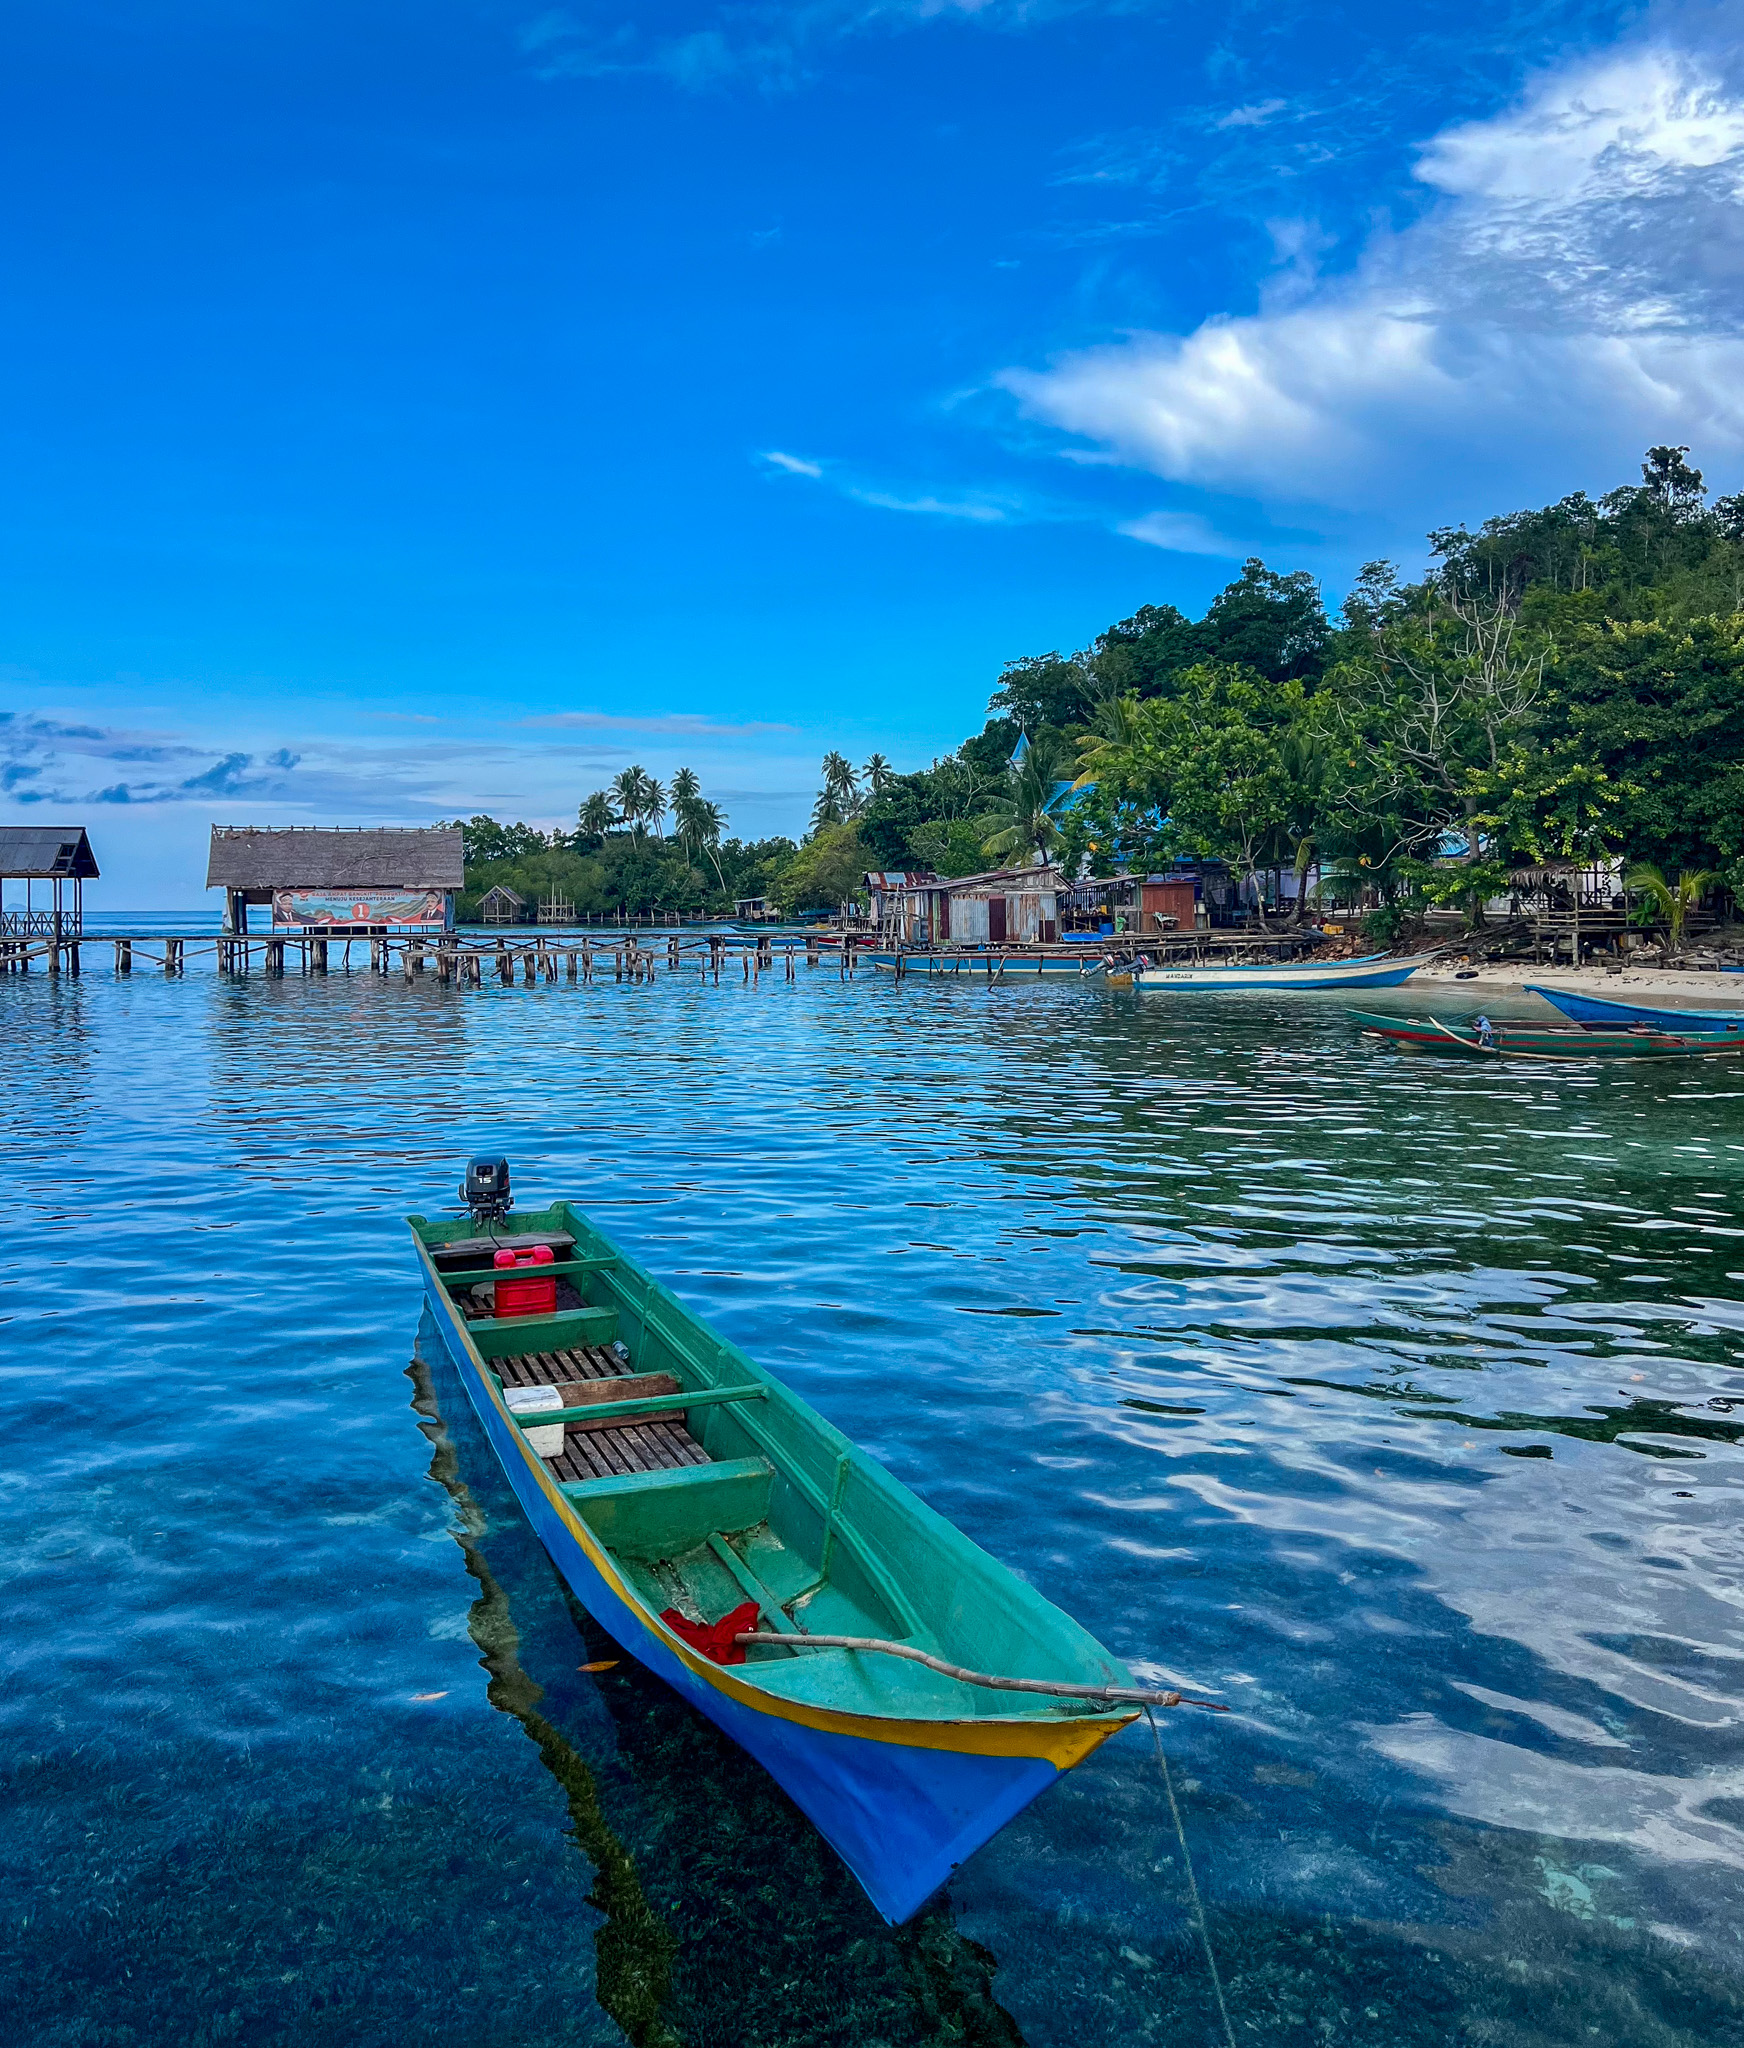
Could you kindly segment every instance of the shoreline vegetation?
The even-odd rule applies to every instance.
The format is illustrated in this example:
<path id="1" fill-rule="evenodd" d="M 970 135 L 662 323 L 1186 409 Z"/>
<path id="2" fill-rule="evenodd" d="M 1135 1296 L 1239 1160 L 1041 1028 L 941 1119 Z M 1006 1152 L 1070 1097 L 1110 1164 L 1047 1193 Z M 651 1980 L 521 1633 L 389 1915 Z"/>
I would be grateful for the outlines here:
<path id="1" fill-rule="evenodd" d="M 1170 605 L 1146 605 L 1070 656 L 1053 651 L 1010 661 L 999 676 L 982 730 L 925 769 L 901 774 L 879 753 L 860 768 L 830 752 L 807 835 L 740 841 L 686 768 L 665 787 L 637 766 L 579 804 L 575 832 L 457 819 L 465 838 L 464 920 L 499 883 L 533 906 L 554 896 L 581 913 L 730 915 L 736 902 L 763 897 L 785 916 L 832 909 L 862 895 L 865 870 L 925 868 L 952 877 L 1041 857 L 1095 876 L 1213 860 L 1263 892 L 1267 875 L 1320 876 L 1281 913 L 1300 918 L 1311 905 L 1365 905 L 1367 936 L 1389 944 L 1411 936 L 1431 909 L 1459 909 L 1474 926 L 1519 871 L 1623 862 L 1642 914 L 1675 927 L 1715 892 L 1744 896 L 1744 495 L 1710 498 L 1686 446 L 1650 449 L 1637 484 L 1429 534 L 1432 568 L 1412 584 L 1385 560 L 1364 564 L 1337 615 L 1328 615 L 1315 577 L 1250 560 L 1197 621 Z"/>

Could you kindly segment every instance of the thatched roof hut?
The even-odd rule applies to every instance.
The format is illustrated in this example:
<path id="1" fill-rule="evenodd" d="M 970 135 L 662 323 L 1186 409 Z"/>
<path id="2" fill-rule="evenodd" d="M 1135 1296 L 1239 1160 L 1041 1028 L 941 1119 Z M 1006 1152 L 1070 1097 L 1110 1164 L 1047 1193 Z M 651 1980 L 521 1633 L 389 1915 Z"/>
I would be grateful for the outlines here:
<path id="1" fill-rule="evenodd" d="M 207 886 L 226 889 L 226 929 L 246 930 L 248 905 L 271 903 L 274 925 L 318 925 L 361 931 L 452 922 L 453 895 L 464 883 L 463 839 L 459 827 L 410 828 L 212 827 Z"/>

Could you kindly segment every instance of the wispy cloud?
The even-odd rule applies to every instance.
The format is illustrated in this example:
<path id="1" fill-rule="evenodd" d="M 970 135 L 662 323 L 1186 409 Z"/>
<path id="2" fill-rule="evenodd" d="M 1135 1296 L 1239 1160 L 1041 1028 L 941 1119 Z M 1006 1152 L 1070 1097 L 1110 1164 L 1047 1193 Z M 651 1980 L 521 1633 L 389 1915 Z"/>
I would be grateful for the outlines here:
<path id="1" fill-rule="evenodd" d="M 1260 102 L 1235 108 L 1215 120 L 1214 125 L 1219 130 L 1260 127 L 1266 125 L 1285 109 L 1287 102 L 1281 98 L 1273 98 Z"/>
<path id="2" fill-rule="evenodd" d="M 564 6 L 547 10 L 527 22 L 519 32 L 519 45 L 538 76 L 552 81 L 636 74 L 662 78 L 682 90 L 699 92 L 742 84 L 767 92 L 793 91 L 815 78 L 820 54 L 832 44 L 877 33 L 900 33 L 946 22 L 975 21 L 992 30 L 1015 33 L 1068 14 L 1105 7 L 1110 0 L 804 0 L 797 6 L 781 0 L 741 0 L 741 4 L 699 8 L 696 24 L 674 33 L 650 32 L 632 17 L 605 27 Z"/>
<path id="3" fill-rule="evenodd" d="M 1010 369 L 998 380 L 1028 416 L 1078 437 L 1100 453 L 1184 483 L 1357 509 L 1415 499 L 1454 462 L 1528 478 L 1625 460 L 1649 440 L 1676 438 L 1713 453 L 1744 453 L 1744 95 L 1711 55 L 1646 42 L 1541 77 L 1502 115 L 1449 128 L 1423 148 L 1416 175 L 1441 201 L 1401 233 L 1376 232 L 1354 274 L 1316 281 L 1312 238 L 1295 236 L 1291 291 L 1256 315 L 1212 317 L 1189 334 L 1144 334 L 1067 354 L 1045 369 Z"/>
<path id="4" fill-rule="evenodd" d="M 698 714 L 663 714 L 651 716 L 631 716 L 579 711 L 533 716 L 517 722 L 524 728 L 541 729 L 593 730 L 658 737 L 685 738 L 709 737 L 736 738 L 795 733 L 800 729 L 790 724 L 758 721 L 734 722 L 714 720 Z"/>
<path id="5" fill-rule="evenodd" d="M 1247 546 L 1219 533 L 1201 516 L 1195 513 L 1158 510 L 1119 524 L 1115 530 L 1123 536 L 1171 552 L 1232 559 L 1238 559 L 1247 553 Z"/>
<path id="6" fill-rule="evenodd" d="M 770 450 L 762 453 L 760 460 L 786 473 L 814 479 L 821 479 L 824 473 L 822 464 L 777 450 Z"/>
<path id="7" fill-rule="evenodd" d="M 1022 516 L 1015 503 L 998 503 L 976 497 L 944 498 L 928 493 L 910 496 L 869 488 L 851 487 L 844 493 L 859 503 L 887 511 L 962 520 L 980 523 L 1005 523 Z"/>

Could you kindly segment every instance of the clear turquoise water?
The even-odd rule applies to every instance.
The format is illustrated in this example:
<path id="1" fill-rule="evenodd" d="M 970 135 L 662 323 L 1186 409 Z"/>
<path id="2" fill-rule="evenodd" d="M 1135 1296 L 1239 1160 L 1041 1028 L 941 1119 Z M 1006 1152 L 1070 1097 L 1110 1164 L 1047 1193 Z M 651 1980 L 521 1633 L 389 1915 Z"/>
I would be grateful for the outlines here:
<path id="1" fill-rule="evenodd" d="M 1167 1800 L 1141 1724 L 1064 1781 L 979 1855 L 917 1929 L 891 1933 L 759 1770 L 633 1666 L 577 1613 L 520 1519 L 447 1366 L 426 1346 L 401 1216 L 445 1204 L 469 1148 L 500 1140 L 529 1194 L 569 1193 L 707 1316 L 1135 1665 L 1231 1702 L 1232 1716 L 1169 1716 L 1164 1732 L 1236 2042 L 1744 2043 L 1744 1544 L 1741 1533 L 1744 1076 L 1466 1068 L 1362 1045 L 1333 1002 L 1161 997 L 1092 989 L 903 985 L 801 969 L 799 981 L 454 992 L 394 978 L 0 980 L 7 1073 L 1 1287 L 0 2038 L 41 2044 L 514 2044 L 1193 2044 L 1223 2041 Z"/>

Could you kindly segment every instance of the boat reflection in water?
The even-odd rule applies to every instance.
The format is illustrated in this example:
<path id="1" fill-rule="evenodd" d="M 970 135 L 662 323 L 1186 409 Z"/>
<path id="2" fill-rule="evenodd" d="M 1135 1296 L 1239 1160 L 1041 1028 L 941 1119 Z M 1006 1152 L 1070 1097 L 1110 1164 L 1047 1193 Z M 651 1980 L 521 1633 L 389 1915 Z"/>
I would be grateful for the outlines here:
<path id="1" fill-rule="evenodd" d="M 704 2041 L 724 2047 L 881 2042 L 900 2048 L 947 2040 L 972 2048 L 1023 2048 L 1023 2035 L 993 1994 L 994 1956 L 957 1932 L 942 1901 L 902 1928 L 889 1928 L 818 1833 L 755 1763 L 601 1632 L 563 1585 L 508 1489 L 426 1311 L 412 1365 L 413 1408 L 432 1447 L 430 1474 L 454 1502 L 453 1536 L 479 1589 L 466 1622 L 487 1673 L 489 1702 L 520 1724 L 567 1800 L 570 1830 L 595 1874 L 586 1902 L 605 1916 L 594 1932 L 597 2001 L 638 2048 Z"/>

